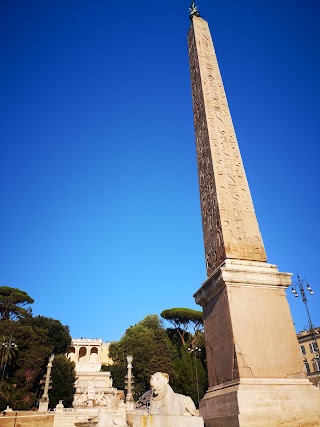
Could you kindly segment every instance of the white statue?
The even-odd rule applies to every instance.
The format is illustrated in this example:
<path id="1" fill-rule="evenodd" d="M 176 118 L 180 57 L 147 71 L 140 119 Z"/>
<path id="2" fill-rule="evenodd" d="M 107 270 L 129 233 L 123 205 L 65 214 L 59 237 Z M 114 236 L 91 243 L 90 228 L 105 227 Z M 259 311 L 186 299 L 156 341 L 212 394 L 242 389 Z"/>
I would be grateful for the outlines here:
<path id="1" fill-rule="evenodd" d="M 113 426 L 113 422 L 112 415 L 108 413 L 106 409 L 102 408 L 101 408 L 99 412 L 98 421 L 98 425 L 97 423 L 96 427 L 102 427 Z"/>
<path id="2" fill-rule="evenodd" d="M 87 397 L 86 391 L 87 390 L 83 389 L 83 394 L 82 394 L 76 398 L 73 404 L 75 407 L 84 406 L 87 402 L 88 398 Z"/>
<path id="3" fill-rule="evenodd" d="M 95 388 L 92 383 L 93 382 L 89 382 L 87 389 L 88 395 L 88 400 L 94 400 L 95 398 Z"/>
<path id="4" fill-rule="evenodd" d="M 100 406 L 105 406 L 109 408 L 113 407 L 112 406 L 112 403 L 110 398 L 109 397 L 105 395 L 103 391 L 101 391 L 96 397 L 96 403 Z"/>
<path id="5" fill-rule="evenodd" d="M 127 425 L 125 418 L 125 414 L 124 416 L 108 412 L 107 408 L 103 407 L 101 407 L 99 411 L 98 420 L 98 424 L 97 422 L 96 427 L 112 427 L 110 426 L 126 427 Z"/>
<path id="6" fill-rule="evenodd" d="M 150 383 L 152 392 L 152 396 L 150 404 L 150 414 L 153 415 L 187 415 L 185 416 L 198 415 L 194 403 L 190 397 L 180 394 L 175 393 L 169 384 L 169 374 L 158 372 L 151 376 Z"/>

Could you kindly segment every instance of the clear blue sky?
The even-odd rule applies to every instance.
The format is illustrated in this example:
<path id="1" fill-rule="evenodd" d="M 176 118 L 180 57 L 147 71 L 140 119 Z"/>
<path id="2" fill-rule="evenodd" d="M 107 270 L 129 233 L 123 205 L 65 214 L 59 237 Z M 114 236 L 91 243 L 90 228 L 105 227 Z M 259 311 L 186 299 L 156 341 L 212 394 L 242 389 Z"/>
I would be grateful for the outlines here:
<path id="1" fill-rule="evenodd" d="M 206 278 L 200 213 L 187 44 L 189 0 L 171 2 L 79 0 L 5 0 L 1 2 L 0 33 L 1 41 L 0 96 L 0 177 L 1 181 L 0 240 L 0 284 L 24 289 L 35 299 L 33 313 L 57 318 L 69 326 L 74 337 L 101 337 L 105 340 L 118 340 L 127 328 L 149 314 L 159 314 L 163 309 L 177 306 L 197 308 L 192 295 Z M 319 167 L 320 31 L 319 22 L 320 4 L 318 0 L 220 1 L 198 0 L 201 15 L 209 22 L 269 261 L 279 266 L 280 271 L 298 272 L 312 284 L 315 294 L 309 300 L 313 323 L 320 324 L 320 297 L 319 246 L 320 234 Z M 307 325 L 306 311 L 301 300 L 288 295 L 297 330 Z"/>

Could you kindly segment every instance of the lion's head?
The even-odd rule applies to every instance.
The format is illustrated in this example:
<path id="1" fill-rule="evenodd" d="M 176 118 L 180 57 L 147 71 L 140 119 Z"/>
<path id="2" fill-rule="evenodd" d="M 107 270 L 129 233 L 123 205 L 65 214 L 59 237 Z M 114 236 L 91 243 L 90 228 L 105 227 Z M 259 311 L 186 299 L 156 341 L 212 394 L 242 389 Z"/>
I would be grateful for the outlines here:
<path id="1" fill-rule="evenodd" d="M 167 386 L 169 382 L 169 375 L 165 373 L 158 372 L 154 374 L 153 374 L 150 379 L 150 383 L 151 387 L 154 397 L 156 400 L 164 398 L 167 392 Z"/>

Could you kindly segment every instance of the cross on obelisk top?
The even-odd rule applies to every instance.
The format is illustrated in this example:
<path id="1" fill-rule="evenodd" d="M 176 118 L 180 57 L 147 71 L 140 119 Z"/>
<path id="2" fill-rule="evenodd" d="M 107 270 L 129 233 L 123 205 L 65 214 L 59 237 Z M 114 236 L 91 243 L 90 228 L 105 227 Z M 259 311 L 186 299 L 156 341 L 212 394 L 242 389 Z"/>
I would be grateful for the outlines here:
<path id="1" fill-rule="evenodd" d="M 189 9 L 190 11 L 190 18 L 192 19 L 193 15 L 194 16 L 200 17 L 200 12 L 199 14 L 198 8 L 199 7 L 195 6 L 195 2 L 193 0 Z"/>

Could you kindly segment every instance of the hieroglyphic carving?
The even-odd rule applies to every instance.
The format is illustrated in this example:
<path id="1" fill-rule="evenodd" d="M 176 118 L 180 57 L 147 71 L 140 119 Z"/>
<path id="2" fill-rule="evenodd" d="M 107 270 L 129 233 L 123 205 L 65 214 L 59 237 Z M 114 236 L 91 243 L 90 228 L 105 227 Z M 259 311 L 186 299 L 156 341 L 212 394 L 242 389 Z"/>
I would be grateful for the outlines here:
<path id="1" fill-rule="evenodd" d="M 206 264 L 208 275 L 212 272 L 215 266 L 220 264 L 226 257 L 225 250 L 222 238 L 222 232 L 217 195 L 215 184 L 210 144 L 208 128 L 211 118 L 210 116 L 207 121 L 199 65 L 197 58 L 196 43 L 191 30 L 189 36 L 189 52 L 194 113 L 194 119 L 196 134 L 196 144 L 198 167 L 198 172 L 202 217 Z"/>
<path id="2" fill-rule="evenodd" d="M 206 259 L 207 272 L 209 276 L 220 263 L 227 258 L 235 258 L 262 261 L 266 261 L 266 256 L 254 209 L 252 200 L 234 129 L 210 33 L 207 22 L 199 17 L 193 17 L 192 24 L 189 34 L 189 51 L 195 128 L 200 192 L 204 240 Z"/>

